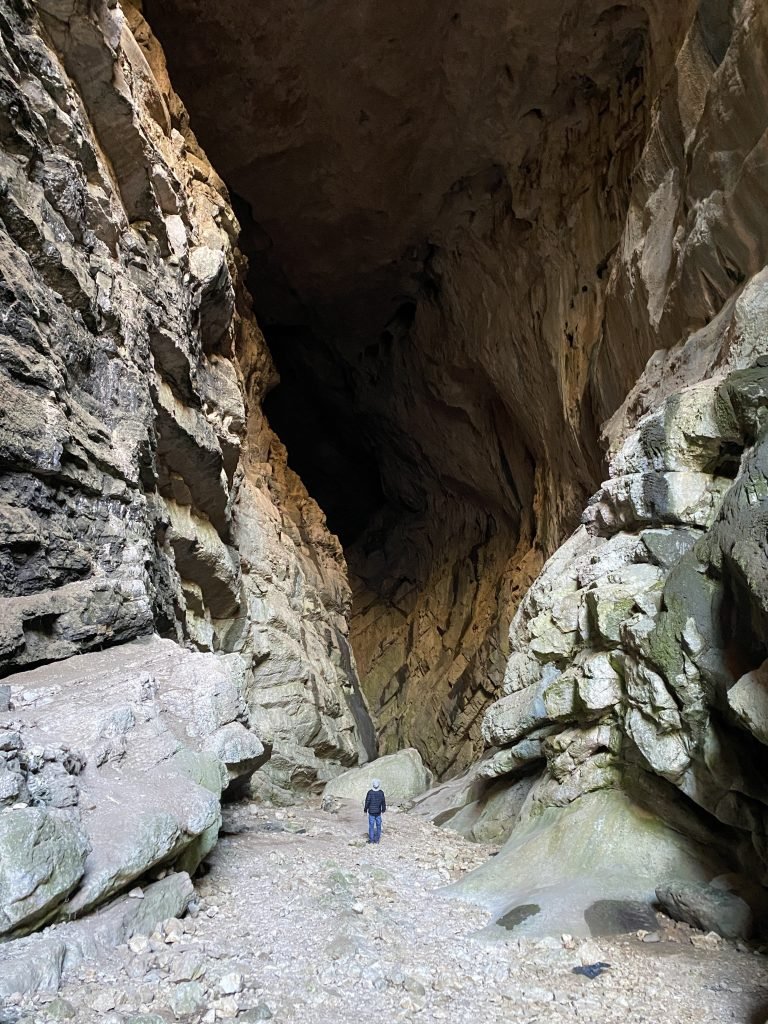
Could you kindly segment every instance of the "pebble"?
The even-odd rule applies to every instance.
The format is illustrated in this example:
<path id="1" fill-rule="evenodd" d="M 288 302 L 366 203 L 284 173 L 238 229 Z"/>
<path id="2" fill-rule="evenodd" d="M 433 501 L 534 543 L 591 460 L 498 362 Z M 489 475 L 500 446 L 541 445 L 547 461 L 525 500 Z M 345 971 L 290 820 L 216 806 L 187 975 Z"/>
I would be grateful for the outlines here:
<path id="1" fill-rule="evenodd" d="M 220 991 L 226 995 L 231 994 L 235 994 L 241 992 L 244 986 L 244 980 L 242 974 L 236 972 L 232 972 L 222 977 L 219 981 L 218 986 Z"/>
<path id="2" fill-rule="evenodd" d="M 380 847 L 365 845 L 365 823 L 342 807 L 333 815 L 300 806 L 279 820 L 269 808 L 234 804 L 224 810 L 234 823 L 260 824 L 257 829 L 235 831 L 208 856 L 209 871 L 198 882 L 197 917 L 164 921 L 149 937 L 134 936 L 120 949 L 82 966 L 75 977 L 67 977 L 60 998 L 73 1008 L 72 1024 L 217 1024 L 229 1021 L 245 1024 L 274 1019 L 282 1024 L 354 1024 L 369 1015 L 392 1022 L 450 1022 L 454 1024 L 641 1024 L 731 1024 L 752 1019 L 768 1002 L 768 971 L 764 959 L 721 939 L 660 923 L 659 933 L 593 940 L 565 934 L 541 939 L 519 938 L 512 933 L 503 941 L 487 941 L 480 934 L 489 917 L 482 908 L 444 897 L 439 866 L 455 877 L 487 861 L 491 849 L 402 814 L 390 816 Z M 593 980 L 571 974 L 574 965 L 607 961 L 612 968 Z M 31 1016 L 17 1013 L 23 1024 L 48 1021 L 42 996 Z M 295 830 L 260 828 L 278 821 L 296 824 Z"/>
<path id="3" fill-rule="evenodd" d="M 169 1005 L 175 1016 L 180 1017 L 193 1014 L 201 1011 L 206 1002 L 205 991 L 202 985 L 196 981 L 178 983 L 172 991 L 169 1000 Z"/>
<path id="4" fill-rule="evenodd" d="M 240 1005 L 238 1000 L 233 996 L 225 996 L 215 1002 L 214 1006 L 217 1019 L 224 1019 L 226 1020 L 233 1019 L 238 1016 Z"/>
<path id="5" fill-rule="evenodd" d="M 177 982 L 197 980 L 203 976 L 205 972 L 205 966 L 202 957 L 195 952 L 183 953 L 180 957 L 173 959 L 171 966 L 170 976 L 172 981 Z"/>
<path id="6" fill-rule="evenodd" d="M 266 1003 L 260 1002 L 257 1006 L 246 1010 L 238 1016 L 238 1024 L 255 1024 L 260 1021 L 272 1019 L 273 1015 L 272 1011 Z"/>
<path id="7" fill-rule="evenodd" d="M 115 1008 L 116 1000 L 114 990 L 105 989 L 95 995 L 90 1002 L 91 1008 L 98 1013 L 106 1013 Z"/>

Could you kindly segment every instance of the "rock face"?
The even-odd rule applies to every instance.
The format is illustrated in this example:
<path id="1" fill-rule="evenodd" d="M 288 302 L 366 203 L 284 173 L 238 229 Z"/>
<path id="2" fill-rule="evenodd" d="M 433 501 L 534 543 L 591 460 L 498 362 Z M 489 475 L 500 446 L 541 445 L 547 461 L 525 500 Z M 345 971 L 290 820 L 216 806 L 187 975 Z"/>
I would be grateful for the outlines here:
<path id="1" fill-rule="evenodd" d="M 57 907 L 73 890 L 83 875 L 88 845 L 84 832 L 78 825 L 45 808 L 14 808 L 0 815 L 0 852 L 2 856 L 0 874 L 0 935 L 11 932 L 20 925 L 39 924 L 54 913 Z"/>
<path id="2" fill-rule="evenodd" d="M 455 773 L 480 755 L 482 714 L 502 688 L 509 618 L 529 583 L 576 523 L 584 503 L 605 476 L 599 435 L 657 350 L 686 349 L 690 373 L 656 355 L 645 382 L 610 427 L 615 439 L 658 399 L 711 372 L 733 302 L 765 264 L 764 184 L 759 173 L 766 117 L 750 98 L 765 91 L 765 12 L 756 0 L 581 2 L 468 3 L 457 9 L 395 2 L 379 8 L 333 2 L 312 10 L 297 2 L 216 5 L 207 0 L 146 0 L 145 12 L 167 47 L 172 75 L 219 170 L 240 198 L 257 306 L 284 381 L 267 402 L 294 461 L 344 542 L 354 590 L 351 638 L 385 752 L 414 744 L 438 774 Z M 655 481 L 673 493 L 672 519 L 695 501 L 700 524 L 723 493 L 692 475 Z M 613 515 L 635 500 L 617 480 Z"/>
<path id="3" fill-rule="evenodd" d="M 764 556 L 758 538 L 764 535 L 767 466 L 764 412 L 768 398 L 768 360 L 761 356 L 753 366 L 755 337 L 765 331 L 765 321 L 748 313 L 764 286 L 762 275 L 748 284 L 733 305 L 740 330 L 721 336 L 728 346 L 713 377 L 680 390 L 641 418 L 611 459 L 612 476 L 586 507 L 583 525 L 550 561 L 521 604 L 510 632 L 513 652 L 506 671 L 506 695 L 490 708 L 483 727 L 491 751 L 482 765 L 483 773 L 516 789 L 523 779 L 530 789 L 507 844 L 510 888 L 514 892 L 519 871 L 514 853 L 539 821 L 559 820 L 561 856 L 567 859 L 577 832 L 591 831 L 594 844 L 603 848 L 605 824 L 563 825 L 592 794 L 622 792 L 691 839 L 708 840 L 711 855 L 765 884 L 768 879 L 768 856 L 764 831 L 768 802 L 763 781 L 766 764 L 762 678 L 765 651 Z M 493 892 L 500 866 L 480 871 L 476 890 Z M 714 930 L 745 934 L 744 913 L 738 924 L 727 922 Z M 633 883 L 644 873 L 639 863 L 623 877 Z M 697 921 L 712 929 L 713 913 L 701 912 Z M 660 868 L 648 878 L 656 885 L 666 882 Z M 446 821 L 461 823 L 460 803 Z M 711 864 L 703 882 L 718 872 Z"/>
<path id="4" fill-rule="evenodd" d="M 694 882 L 716 874 L 723 861 L 705 846 L 703 829 L 697 841 L 666 825 L 659 817 L 637 806 L 616 790 L 589 793 L 564 808 L 550 806 L 520 823 L 497 856 L 452 887 L 457 894 L 480 903 L 490 910 L 496 923 L 489 926 L 490 934 L 499 928 L 527 935 L 568 934 L 593 936 L 656 928 L 649 904 L 655 901 L 657 880 L 673 872 L 681 879 Z"/>
<path id="5" fill-rule="evenodd" d="M 260 401 L 276 377 L 243 284 L 245 264 L 236 246 L 238 227 L 225 187 L 194 140 L 184 108 L 170 87 L 162 54 L 139 10 L 129 3 L 49 1 L 4 5 L 0 84 L 5 98 L 0 157 L 0 287 L 2 291 L 0 398 L 0 669 L 4 674 L 159 633 L 191 648 L 223 655 L 249 705 L 256 735 L 283 755 L 281 781 L 297 772 L 306 785 L 366 755 L 360 727 L 372 752 L 370 725 L 346 637 L 350 595 L 339 545 L 324 527 L 324 516 L 286 465 L 284 450 L 265 422 Z M 215 753 L 230 764 L 254 759 L 236 737 L 220 734 Z"/>
<path id="6" fill-rule="evenodd" d="M 30 875 L 1 883 L 21 895 L 20 918 L 5 913 L 5 930 L 31 927 L 51 915 L 81 914 L 165 863 L 191 869 L 214 841 L 222 788 L 287 803 L 363 760 L 412 746 L 436 775 L 454 778 L 418 808 L 473 837 L 507 840 L 503 852 L 466 884 L 513 928 L 553 928 L 567 903 L 570 927 L 594 931 L 643 918 L 658 886 L 735 870 L 768 881 L 766 503 L 768 499 L 768 224 L 766 204 L 768 57 L 768 8 L 758 0 L 536 0 L 439 5 L 264 2 L 193 0 L 0 0 L 0 290 L 0 670 L 11 683 L 0 691 L 0 791 L 8 843 L 27 844 Z M 224 182 L 200 149 L 150 24 L 167 46 L 172 77 Z M 113 844 L 108 793 L 124 785 L 126 814 Z M 46 876 L 47 845 L 66 847 L 65 870 Z M 252 314 L 246 274 L 276 362 Z"/>
<path id="7" fill-rule="evenodd" d="M 371 787 L 371 779 L 378 778 L 389 806 L 408 802 L 425 791 L 433 781 L 432 773 L 425 767 L 417 750 L 411 748 L 378 759 L 366 766 L 350 770 L 332 779 L 326 786 L 324 792 L 324 799 L 340 798 L 357 802 L 362 807 L 366 794 Z"/>

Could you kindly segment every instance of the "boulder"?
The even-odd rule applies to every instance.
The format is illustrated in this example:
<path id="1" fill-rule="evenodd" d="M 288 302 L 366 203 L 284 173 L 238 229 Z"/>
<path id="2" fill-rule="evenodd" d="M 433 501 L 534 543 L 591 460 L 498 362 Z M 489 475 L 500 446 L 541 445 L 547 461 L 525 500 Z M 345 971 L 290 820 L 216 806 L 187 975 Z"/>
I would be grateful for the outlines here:
<path id="1" fill-rule="evenodd" d="M 0 812 L 0 935 L 35 927 L 51 916 L 82 878 L 89 845 L 86 835 L 78 824 L 55 811 L 40 807 L 13 807 Z"/>
<path id="2" fill-rule="evenodd" d="M 177 872 L 144 887 L 142 900 L 123 896 L 81 921 L 52 926 L 37 934 L 5 943 L 0 961 L 0 1001 L 17 992 L 57 991 L 65 968 L 71 970 L 83 961 L 103 954 L 104 950 L 124 944 L 135 935 L 150 935 L 161 921 L 183 916 L 194 896 L 194 889 L 188 874 Z"/>
<path id="3" fill-rule="evenodd" d="M 740 723 L 752 733 L 761 743 L 768 744 L 768 662 L 763 662 L 758 668 L 741 676 L 733 687 L 729 689 L 727 696 L 728 703 Z"/>
<path id="4" fill-rule="evenodd" d="M 656 897 L 663 910 L 675 920 L 684 922 L 705 932 L 714 932 L 728 939 L 750 938 L 753 930 L 753 913 L 747 902 L 735 893 L 703 882 L 680 881 L 675 880 L 656 887 Z"/>
<path id="5" fill-rule="evenodd" d="M 54 829 L 56 850 L 61 830 L 75 825 L 52 816 L 52 807 L 66 803 L 85 840 L 75 876 L 58 879 L 49 901 L 41 888 L 25 919 L 80 916 L 125 890 L 149 870 L 167 864 L 192 873 L 216 842 L 221 819 L 220 804 L 222 789 L 245 782 L 268 754 L 258 737 L 247 728 L 248 714 L 235 664 L 212 654 L 190 653 L 171 641 L 154 637 L 77 657 L 11 676 L 12 712 L 0 713 L 0 740 L 11 757 L 3 777 L 10 776 L 15 788 L 42 806 L 24 813 L 39 816 L 48 832 Z M 16 856 L 17 871 L 43 876 L 40 847 L 30 840 L 20 846 Z M 7 810 L 0 818 L 1 825 L 20 812 Z M 15 919 L 6 923 L 6 931 L 23 923 Z"/>
<path id="6" fill-rule="evenodd" d="M 425 766 L 418 751 L 413 748 L 407 748 L 396 753 L 382 757 L 361 767 L 354 768 L 338 776 L 327 783 L 324 792 L 325 797 L 338 797 L 359 802 L 362 805 L 373 778 L 379 778 L 389 806 L 407 802 L 425 791 L 432 783 L 432 773 Z"/>
<path id="7" fill-rule="evenodd" d="M 659 526 L 663 525 L 709 527 L 713 521 L 731 481 L 700 472 L 672 471 L 629 474 L 610 478 L 590 501 L 583 515 L 583 521 L 590 533 L 599 536 L 608 536 L 621 530 L 630 530 L 642 526 Z"/>

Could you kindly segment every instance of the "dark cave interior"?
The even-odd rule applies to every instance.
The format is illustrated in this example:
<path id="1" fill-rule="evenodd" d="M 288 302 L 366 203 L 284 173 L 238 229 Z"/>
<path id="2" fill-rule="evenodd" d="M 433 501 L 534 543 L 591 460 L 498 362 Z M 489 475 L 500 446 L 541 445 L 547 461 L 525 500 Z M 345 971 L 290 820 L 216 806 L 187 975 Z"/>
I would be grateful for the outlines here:
<path id="1" fill-rule="evenodd" d="M 415 742 L 438 770 L 470 761 L 478 746 L 482 710 L 502 685 L 510 615 L 533 574 L 577 522 L 586 499 L 604 476 L 598 425 L 615 410 L 651 353 L 603 351 L 602 313 L 611 262 L 624 224 L 634 168 L 645 144 L 652 96 L 689 20 L 687 9 L 654 25 L 655 9 L 642 0 L 621 4 L 528 0 L 513 15 L 503 3 L 467 3 L 460 12 L 397 1 L 390 7 L 315 9 L 298 1 L 257 6 L 238 0 L 223 13 L 201 0 L 146 1 L 144 12 L 165 47 L 172 81 L 189 111 L 191 127 L 231 191 L 250 267 L 248 286 L 281 380 L 264 404 L 267 419 L 287 448 L 289 460 L 344 545 L 354 596 L 349 630 L 363 685 L 388 747 Z"/>

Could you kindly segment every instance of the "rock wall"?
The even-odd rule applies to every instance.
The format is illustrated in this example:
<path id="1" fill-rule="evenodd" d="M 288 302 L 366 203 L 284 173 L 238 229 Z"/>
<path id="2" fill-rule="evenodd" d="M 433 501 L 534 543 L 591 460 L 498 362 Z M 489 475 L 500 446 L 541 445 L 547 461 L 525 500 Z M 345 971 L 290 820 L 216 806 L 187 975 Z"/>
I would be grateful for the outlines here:
<path id="1" fill-rule="evenodd" d="M 262 785 L 308 784 L 366 756 L 361 726 L 371 752 L 371 731 L 347 639 L 350 596 L 341 549 L 325 527 L 324 516 L 286 464 L 285 452 L 265 421 L 260 402 L 276 375 L 244 285 L 246 264 L 236 245 L 239 229 L 226 188 L 197 144 L 183 106 L 170 86 L 162 52 L 137 7 L 93 0 L 45 0 L 0 7 L 1 47 L 0 317 L 0 664 L 5 674 L 157 633 L 193 650 L 224 655 L 250 709 L 245 721 L 274 751 L 272 781 Z"/>
<path id="2" fill-rule="evenodd" d="M 145 12 L 167 48 L 173 79 L 221 173 L 243 202 L 256 301 L 287 388 L 278 430 L 286 437 L 297 414 L 308 426 L 288 446 L 303 478 L 336 512 L 354 582 L 352 640 L 385 749 L 414 743 L 438 773 L 456 772 L 480 752 L 482 711 L 501 689 L 510 615 L 532 577 L 577 521 L 580 509 L 603 475 L 598 424 L 625 397 L 651 352 L 628 344 L 604 312 L 611 265 L 628 213 L 634 172 L 697 7 L 695 0 L 672 5 L 645 0 L 618 5 L 608 2 L 480 3 L 451 6 L 327 4 L 314 10 L 295 2 L 217 6 L 206 0 L 146 1 Z M 343 518 L 354 508 L 354 530 Z"/>
<path id="3" fill-rule="evenodd" d="M 667 875 L 687 875 L 691 851 L 665 864 L 631 852 L 631 835 L 645 849 L 640 820 L 632 826 L 616 801 L 629 799 L 636 813 L 657 816 L 656 837 L 668 825 L 695 847 L 706 881 L 722 870 L 741 871 L 746 879 L 768 882 L 765 668 L 768 638 L 765 607 L 766 429 L 768 386 L 768 249 L 761 168 L 768 154 L 768 117 L 752 100 L 768 88 L 768 14 L 763 4 L 736 4 L 714 33 L 704 4 L 679 53 L 670 87 L 663 94 L 636 174 L 627 221 L 607 285 L 605 331 L 624 342 L 634 359 L 651 355 L 640 379 L 608 422 L 609 476 L 587 505 L 580 527 L 549 561 L 514 616 L 504 696 L 490 708 L 483 725 L 489 752 L 466 790 L 426 809 L 465 829 L 487 828 L 490 818 L 509 839 L 509 856 L 467 886 L 501 910 L 525 902 L 533 883 L 519 868 L 520 856 L 560 858 L 557 881 L 577 859 L 571 844 L 591 843 L 592 861 L 582 860 L 572 873 L 600 885 L 570 896 L 585 909 L 619 869 L 646 900 Z M 508 794 L 523 788 L 515 813 L 499 823 L 499 810 L 487 806 L 490 780 Z M 537 902 L 539 920 L 553 922 L 550 896 Z M 605 396 L 612 395 L 612 367 L 601 369 Z"/>
<path id="4" fill-rule="evenodd" d="M 19 673 L 158 635 L 203 667 L 212 657 L 238 695 L 211 731 L 228 730 L 214 753 L 223 785 L 241 781 L 270 750 L 254 791 L 278 802 L 376 752 L 370 702 L 384 753 L 411 744 L 439 775 L 457 774 L 491 748 L 470 775 L 431 799 L 441 819 L 487 839 L 517 829 L 514 850 L 569 842 L 560 809 L 587 835 L 612 821 L 626 851 L 649 803 L 661 816 L 643 830 L 660 863 L 700 864 L 708 842 L 714 859 L 761 872 L 767 859 L 760 775 L 766 731 L 761 682 L 768 644 L 762 594 L 766 321 L 766 112 L 768 15 L 757 0 L 574 2 L 470 3 L 457 10 L 395 5 L 210 4 L 210 0 L 44 0 L 0 5 L 2 365 L 0 369 L 0 670 L 12 679 L 7 717 L 19 709 Z M 6 802 L 31 795 L 27 738 L 7 719 L 20 738 L 3 751 Z M 73 870 L 53 900 L 57 908 L 89 872 L 87 844 L 71 835 Z M 168 48 L 172 76 L 228 190 L 199 147 L 145 14 Z M 217 795 L 209 815 L 182 829 L 189 847 L 215 826 Z M 582 527 L 557 551 L 607 469 L 610 476 L 587 507 Z M 250 288 L 274 351 L 274 363 L 251 309 Z M 344 551 L 302 481 L 323 499 Z M 80 814 L 43 801 L 57 822 Z M 269 427 L 265 403 L 292 455 Z"/>

